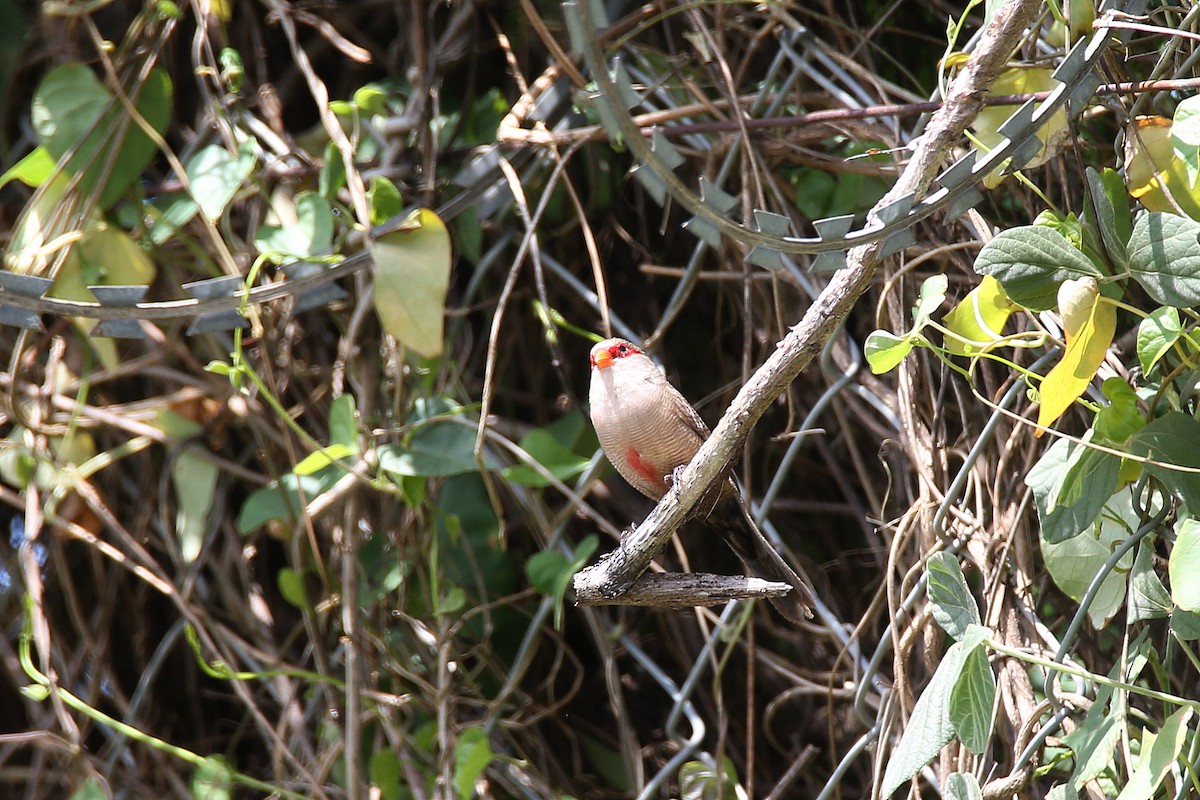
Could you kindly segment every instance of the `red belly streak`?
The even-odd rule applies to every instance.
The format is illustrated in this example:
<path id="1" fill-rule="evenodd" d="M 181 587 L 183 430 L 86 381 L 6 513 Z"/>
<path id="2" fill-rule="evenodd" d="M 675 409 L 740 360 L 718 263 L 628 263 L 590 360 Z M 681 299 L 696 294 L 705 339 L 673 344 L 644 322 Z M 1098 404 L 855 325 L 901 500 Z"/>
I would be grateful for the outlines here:
<path id="1" fill-rule="evenodd" d="M 626 452 L 626 459 L 631 467 L 635 471 L 649 482 L 661 486 L 665 485 L 663 480 L 664 476 L 660 474 L 650 465 L 645 462 L 637 451 L 633 447 L 629 447 Z"/>

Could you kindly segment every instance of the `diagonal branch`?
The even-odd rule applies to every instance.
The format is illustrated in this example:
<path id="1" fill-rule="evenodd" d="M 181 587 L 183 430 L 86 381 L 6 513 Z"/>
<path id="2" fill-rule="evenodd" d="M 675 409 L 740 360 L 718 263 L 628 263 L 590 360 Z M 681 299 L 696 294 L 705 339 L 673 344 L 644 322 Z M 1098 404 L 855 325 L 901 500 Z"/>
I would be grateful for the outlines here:
<path id="1" fill-rule="evenodd" d="M 593 604 L 622 594 L 634 583 L 711 486 L 727 470 L 761 416 L 821 350 L 870 283 L 881 262 L 882 242 L 874 242 L 849 250 L 846 267 L 837 272 L 797 325 L 779 343 L 776 350 L 744 385 L 712 433 L 653 512 L 605 560 L 576 574 L 573 586 L 581 602 Z M 1040 0 L 1011 0 L 998 9 L 984 31 L 976 51 L 951 86 L 945 104 L 935 113 L 896 184 L 874 208 L 880 210 L 908 193 L 924 193 L 969 124 L 981 110 L 987 92 L 1041 6 Z"/>

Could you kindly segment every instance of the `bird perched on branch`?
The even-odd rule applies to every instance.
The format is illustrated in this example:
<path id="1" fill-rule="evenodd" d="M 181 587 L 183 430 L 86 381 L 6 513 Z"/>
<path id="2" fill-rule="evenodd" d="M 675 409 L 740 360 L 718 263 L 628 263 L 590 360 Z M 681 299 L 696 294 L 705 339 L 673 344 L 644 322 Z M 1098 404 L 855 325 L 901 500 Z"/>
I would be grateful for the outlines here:
<path id="1" fill-rule="evenodd" d="M 613 338 L 597 343 L 591 350 L 590 415 L 603 451 L 625 480 L 655 502 L 663 498 L 674 470 L 690 462 L 710 431 L 691 405 L 639 348 L 625 339 Z M 709 513 L 696 519 L 706 528 L 720 533 L 754 576 L 791 585 L 794 590 L 786 596 L 770 599 L 778 611 L 793 622 L 811 617 L 812 589 L 783 560 L 754 522 L 732 478 L 725 478 L 718 490 Z"/>

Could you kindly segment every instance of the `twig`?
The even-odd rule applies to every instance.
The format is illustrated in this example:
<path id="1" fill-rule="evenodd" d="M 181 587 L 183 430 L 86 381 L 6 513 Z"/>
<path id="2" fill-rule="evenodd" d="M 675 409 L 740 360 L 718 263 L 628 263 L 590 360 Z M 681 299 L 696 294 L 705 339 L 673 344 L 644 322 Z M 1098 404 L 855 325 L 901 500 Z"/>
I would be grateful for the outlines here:
<path id="1" fill-rule="evenodd" d="M 882 242 L 874 242 L 849 250 L 846 267 L 837 272 L 805 315 L 778 345 L 776 350 L 744 385 L 712 433 L 649 517 L 604 561 L 575 575 L 576 594 L 599 591 L 612 600 L 629 589 L 711 486 L 727 470 L 757 421 L 819 352 L 868 286 L 881 262 Z M 896 184 L 874 208 L 883 208 L 909 192 L 920 193 L 927 188 L 952 147 L 980 111 L 989 86 L 1007 62 L 1025 28 L 1031 23 L 1041 4 L 1033 0 L 1015 0 L 1000 7 L 985 30 L 977 51 L 954 81 L 944 106 L 935 113 Z"/>
<path id="2" fill-rule="evenodd" d="M 703 573 L 650 573 L 642 576 L 619 597 L 610 597 L 604 594 L 602 586 L 576 583 L 577 604 L 581 606 L 608 605 L 630 605 L 666 608 L 685 608 L 717 605 L 736 599 L 761 599 L 786 595 L 792 588 L 788 583 L 768 581 L 757 577 L 726 576 Z"/>

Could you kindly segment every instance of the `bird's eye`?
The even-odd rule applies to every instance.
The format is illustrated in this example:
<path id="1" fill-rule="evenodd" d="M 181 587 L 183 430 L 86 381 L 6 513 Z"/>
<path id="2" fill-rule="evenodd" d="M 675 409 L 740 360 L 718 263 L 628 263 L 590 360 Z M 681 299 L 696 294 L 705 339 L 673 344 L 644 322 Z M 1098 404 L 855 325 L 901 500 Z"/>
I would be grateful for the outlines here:
<path id="1" fill-rule="evenodd" d="M 618 346 L 618 352 L 623 355 L 627 353 L 629 348 L 623 344 Z"/>

